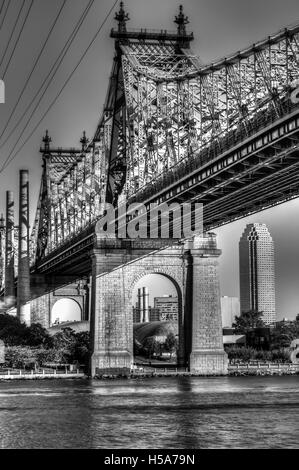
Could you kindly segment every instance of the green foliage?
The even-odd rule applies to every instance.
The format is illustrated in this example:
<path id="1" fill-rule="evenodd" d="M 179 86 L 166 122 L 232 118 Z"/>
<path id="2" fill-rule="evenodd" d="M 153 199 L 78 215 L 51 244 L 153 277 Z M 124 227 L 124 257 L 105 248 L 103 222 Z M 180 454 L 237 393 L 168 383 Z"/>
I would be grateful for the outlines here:
<path id="1" fill-rule="evenodd" d="M 235 317 L 235 323 L 233 323 L 232 327 L 236 329 L 236 333 L 239 334 L 245 334 L 252 330 L 254 328 L 260 328 L 265 327 L 265 325 L 262 319 L 263 312 L 260 312 L 252 310 L 247 312 L 242 312 L 240 316 L 239 317 Z"/>
<path id="2" fill-rule="evenodd" d="M 46 348 L 50 348 L 53 342 L 51 337 L 46 329 L 39 324 L 32 324 L 29 328 L 25 323 L 21 323 L 17 317 L 11 315 L 5 314 L 0 314 L 0 337 L 4 342 L 6 346 L 30 346 L 34 347 L 41 346 Z"/>
<path id="3" fill-rule="evenodd" d="M 271 337 L 271 349 L 288 348 L 293 340 L 299 338 L 299 322 L 295 321 L 294 322 L 286 323 L 282 322 L 276 325 L 272 332 Z"/>
<path id="4" fill-rule="evenodd" d="M 53 347 L 56 351 L 60 351 L 62 358 L 62 362 L 69 363 L 76 362 L 87 365 L 89 360 L 90 350 L 90 336 L 89 332 L 83 332 L 75 333 L 72 329 L 67 327 L 53 336 Z"/>
<path id="5" fill-rule="evenodd" d="M 0 314 L 0 337 L 4 342 L 6 346 L 26 345 L 27 331 L 27 326 L 23 323 L 20 322 L 18 318 L 4 313 L 5 314 Z"/>
<path id="6" fill-rule="evenodd" d="M 227 352 L 229 360 L 239 360 L 245 362 L 249 361 L 249 360 L 254 358 L 255 350 L 252 348 L 248 347 L 228 346 L 229 347 L 225 347 L 225 351 Z"/>
<path id="7" fill-rule="evenodd" d="M 77 362 L 81 364 L 88 364 L 90 351 L 90 337 L 88 332 L 82 332 L 76 333 L 70 328 L 66 328 L 52 336 L 48 332 L 48 331 L 39 324 L 32 324 L 29 328 L 16 317 L 5 314 L 0 314 L 0 337 L 4 342 L 7 349 L 7 361 L 10 367 L 24 367 L 31 362 L 40 365 L 47 362 L 68 363 Z"/>
<path id="8" fill-rule="evenodd" d="M 54 363 L 52 362 L 60 363 L 62 358 L 59 352 L 53 349 L 34 348 L 30 347 L 14 346 L 8 346 L 5 351 L 5 363 L 7 367 L 14 368 L 30 368 L 41 367 L 47 363 Z"/>
<path id="9" fill-rule="evenodd" d="M 143 346 L 145 351 L 146 352 L 148 357 L 151 358 L 154 353 L 157 354 L 161 353 L 160 352 L 161 346 L 159 342 L 154 339 L 154 337 L 147 337 L 144 342 Z"/>
<path id="10" fill-rule="evenodd" d="M 30 346 L 36 347 L 37 346 L 41 346 L 45 348 L 51 348 L 53 345 L 53 340 L 48 331 L 39 324 L 35 323 L 30 325 L 32 326 L 28 327 L 27 326 L 26 337 L 26 344 Z"/>
<path id="11" fill-rule="evenodd" d="M 74 344 L 72 354 L 73 352 L 73 360 L 78 362 L 82 364 L 88 365 L 90 354 L 90 336 L 89 332 L 79 332 L 75 335 L 76 339 Z"/>
<path id="12" fill-rule="evenodd" d="M 5 363 L 7 367 L 14 368 L 18 368 L 33 367 L 36 362 L 35 350 L 28 347 L 12 346 L 6 348 L 5 353 Z"/>
<path id="13" fill-rule="evenodd" d="M 237 361 L 246 362 L 253 360 L 264 362 L 290 362 L 290 357 L 289 350 L 283 348 L 270 351 L 261 350 L 257 350 L 253 348 L 249 347 L 227 346 L 225 349 L 228 355 L 229 360 Z"/>
<path id="14" fill-rule="evenodd" d="M 178 348 L 178 340 L 176 336 L 175 336 L 173 332 L 168 333 L 168 334 L 164 343 L 164 347 L 166 351 L 170 352 L 171 356 Z"/>

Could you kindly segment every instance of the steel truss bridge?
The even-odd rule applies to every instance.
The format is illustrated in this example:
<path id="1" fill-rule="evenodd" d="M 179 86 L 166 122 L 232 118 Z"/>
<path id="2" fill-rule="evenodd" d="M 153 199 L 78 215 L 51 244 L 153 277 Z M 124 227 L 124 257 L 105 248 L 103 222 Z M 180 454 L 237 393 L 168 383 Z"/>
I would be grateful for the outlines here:
<path id="1" fill-rule="evenodd" d="M 181 9 L 175 20 L 177 31 L 127 30 L 126 25 L 129 18 L 122 5 L 115 17 L 119 27 L 110 32 L 115 41 L 115 52 L 104 111 L 92 140 L 88 141 L 84 132 L 79 149 L 54 148 L 47 132 L 42 147 L 43 170 L 39 200 L 30 243 L 31 273 L 59 273 L 83 274 L 90 271 L 88 253 L 95 237 L 95 224 L 101 217 L 100 204 L 104 202 L 116 204 L 122 201 L 144 203 L 148 208 L 151 203 L 201 201 L 204 205 L 204 228 L 208 230 L 290 199 L 299 196 L 299 107 L 295 88 L 299 73 L 299 26 L 285 29 L 246 49 L 209 65 L 203 65 L 189 47 L 194 35 L 185 31 L 188 20 Z"/>

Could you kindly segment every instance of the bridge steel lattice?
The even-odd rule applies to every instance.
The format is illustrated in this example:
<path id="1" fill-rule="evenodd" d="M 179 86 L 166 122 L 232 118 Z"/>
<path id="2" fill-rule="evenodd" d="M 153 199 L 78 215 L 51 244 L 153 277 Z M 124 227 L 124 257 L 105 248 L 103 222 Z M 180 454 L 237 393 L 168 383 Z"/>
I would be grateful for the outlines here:
<path id="1" fill-rule="evenodd" d="M 49 136 L 45 136 L 43 152 L 44 169 L 38 211 L 32 237 L 32 260 L 39 260 L 94 223 L 100 218 L 99 207 L 101 202 L 116 202 L 120 199 L 131 201 L 197 200 L 205 204 L 205 219 L 206 228 L 212 228 L 254 211 L 262 209 L 296 195 L 296 182 L 285 176 L 291 171 L 295 180 L 298 173 L 296 162 L 298 149 L 298 104 L 291 102 L 292 86 L 299 76 L 299 27 L 287 29 L 262 41 L 243 51 L 207 66 L 203 66 L 188 46 L 194 35 L 186 33 L 184 15 L 177 17 L 179 33 L 141 31 L 126 32 L 126 15 L 122 11 L 117 15 L 119 29 L 110 33 L 116 40 L 116 49 L 104 111 L 92 142 L 88 143 L 85 134 L 81 140 L 82 149 L 51 149 Z M 230 212 L 227 207 L 229 197 L 238 203 L 236 210 Z"/>

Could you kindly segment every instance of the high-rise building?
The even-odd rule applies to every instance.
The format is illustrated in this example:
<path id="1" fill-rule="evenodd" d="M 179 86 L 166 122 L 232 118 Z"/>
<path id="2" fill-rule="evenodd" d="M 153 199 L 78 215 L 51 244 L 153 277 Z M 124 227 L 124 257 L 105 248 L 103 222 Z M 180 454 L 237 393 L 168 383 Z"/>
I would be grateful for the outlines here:
<path id="1" fill-rule="evenodd" d="M 241 312 L 246 312 L 252 310 L 263 312 L 263 321 L 267 324 L 271 324 L 276 321 L 275 302 L 275 281 L 274 258 L 274 243 L 266 225 L 258 223 L 254 223 L 247 226 L 240 240 L 239 245 L 240 281 L 240 300 Z"/>
<path id="2" fill-rule="evenodd" d="M 223 296 L 225 297 L 221 297 L 221 306 L 222 324 L 223 328 L 232 328 L 232 325 L 235 321 L 235 317 L 241 316 L 240 315 L 240 302 L 238 298 L 236 297 L 231 297 Z"/>

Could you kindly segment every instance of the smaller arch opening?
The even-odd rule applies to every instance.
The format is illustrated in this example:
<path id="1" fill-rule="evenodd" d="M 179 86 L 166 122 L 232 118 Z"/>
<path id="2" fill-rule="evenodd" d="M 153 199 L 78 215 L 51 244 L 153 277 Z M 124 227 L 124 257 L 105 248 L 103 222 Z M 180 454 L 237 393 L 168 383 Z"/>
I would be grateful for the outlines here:
<path id="1" fill-rule="evenodd" d="M 56 301 L 52 308 L 51 313 L 51 326 L 57 325 L 63 323 L 78 321 L 81 321 L 82 314 L 80 305 L 74 300 L 69 298 L 63 298 Z"/>

